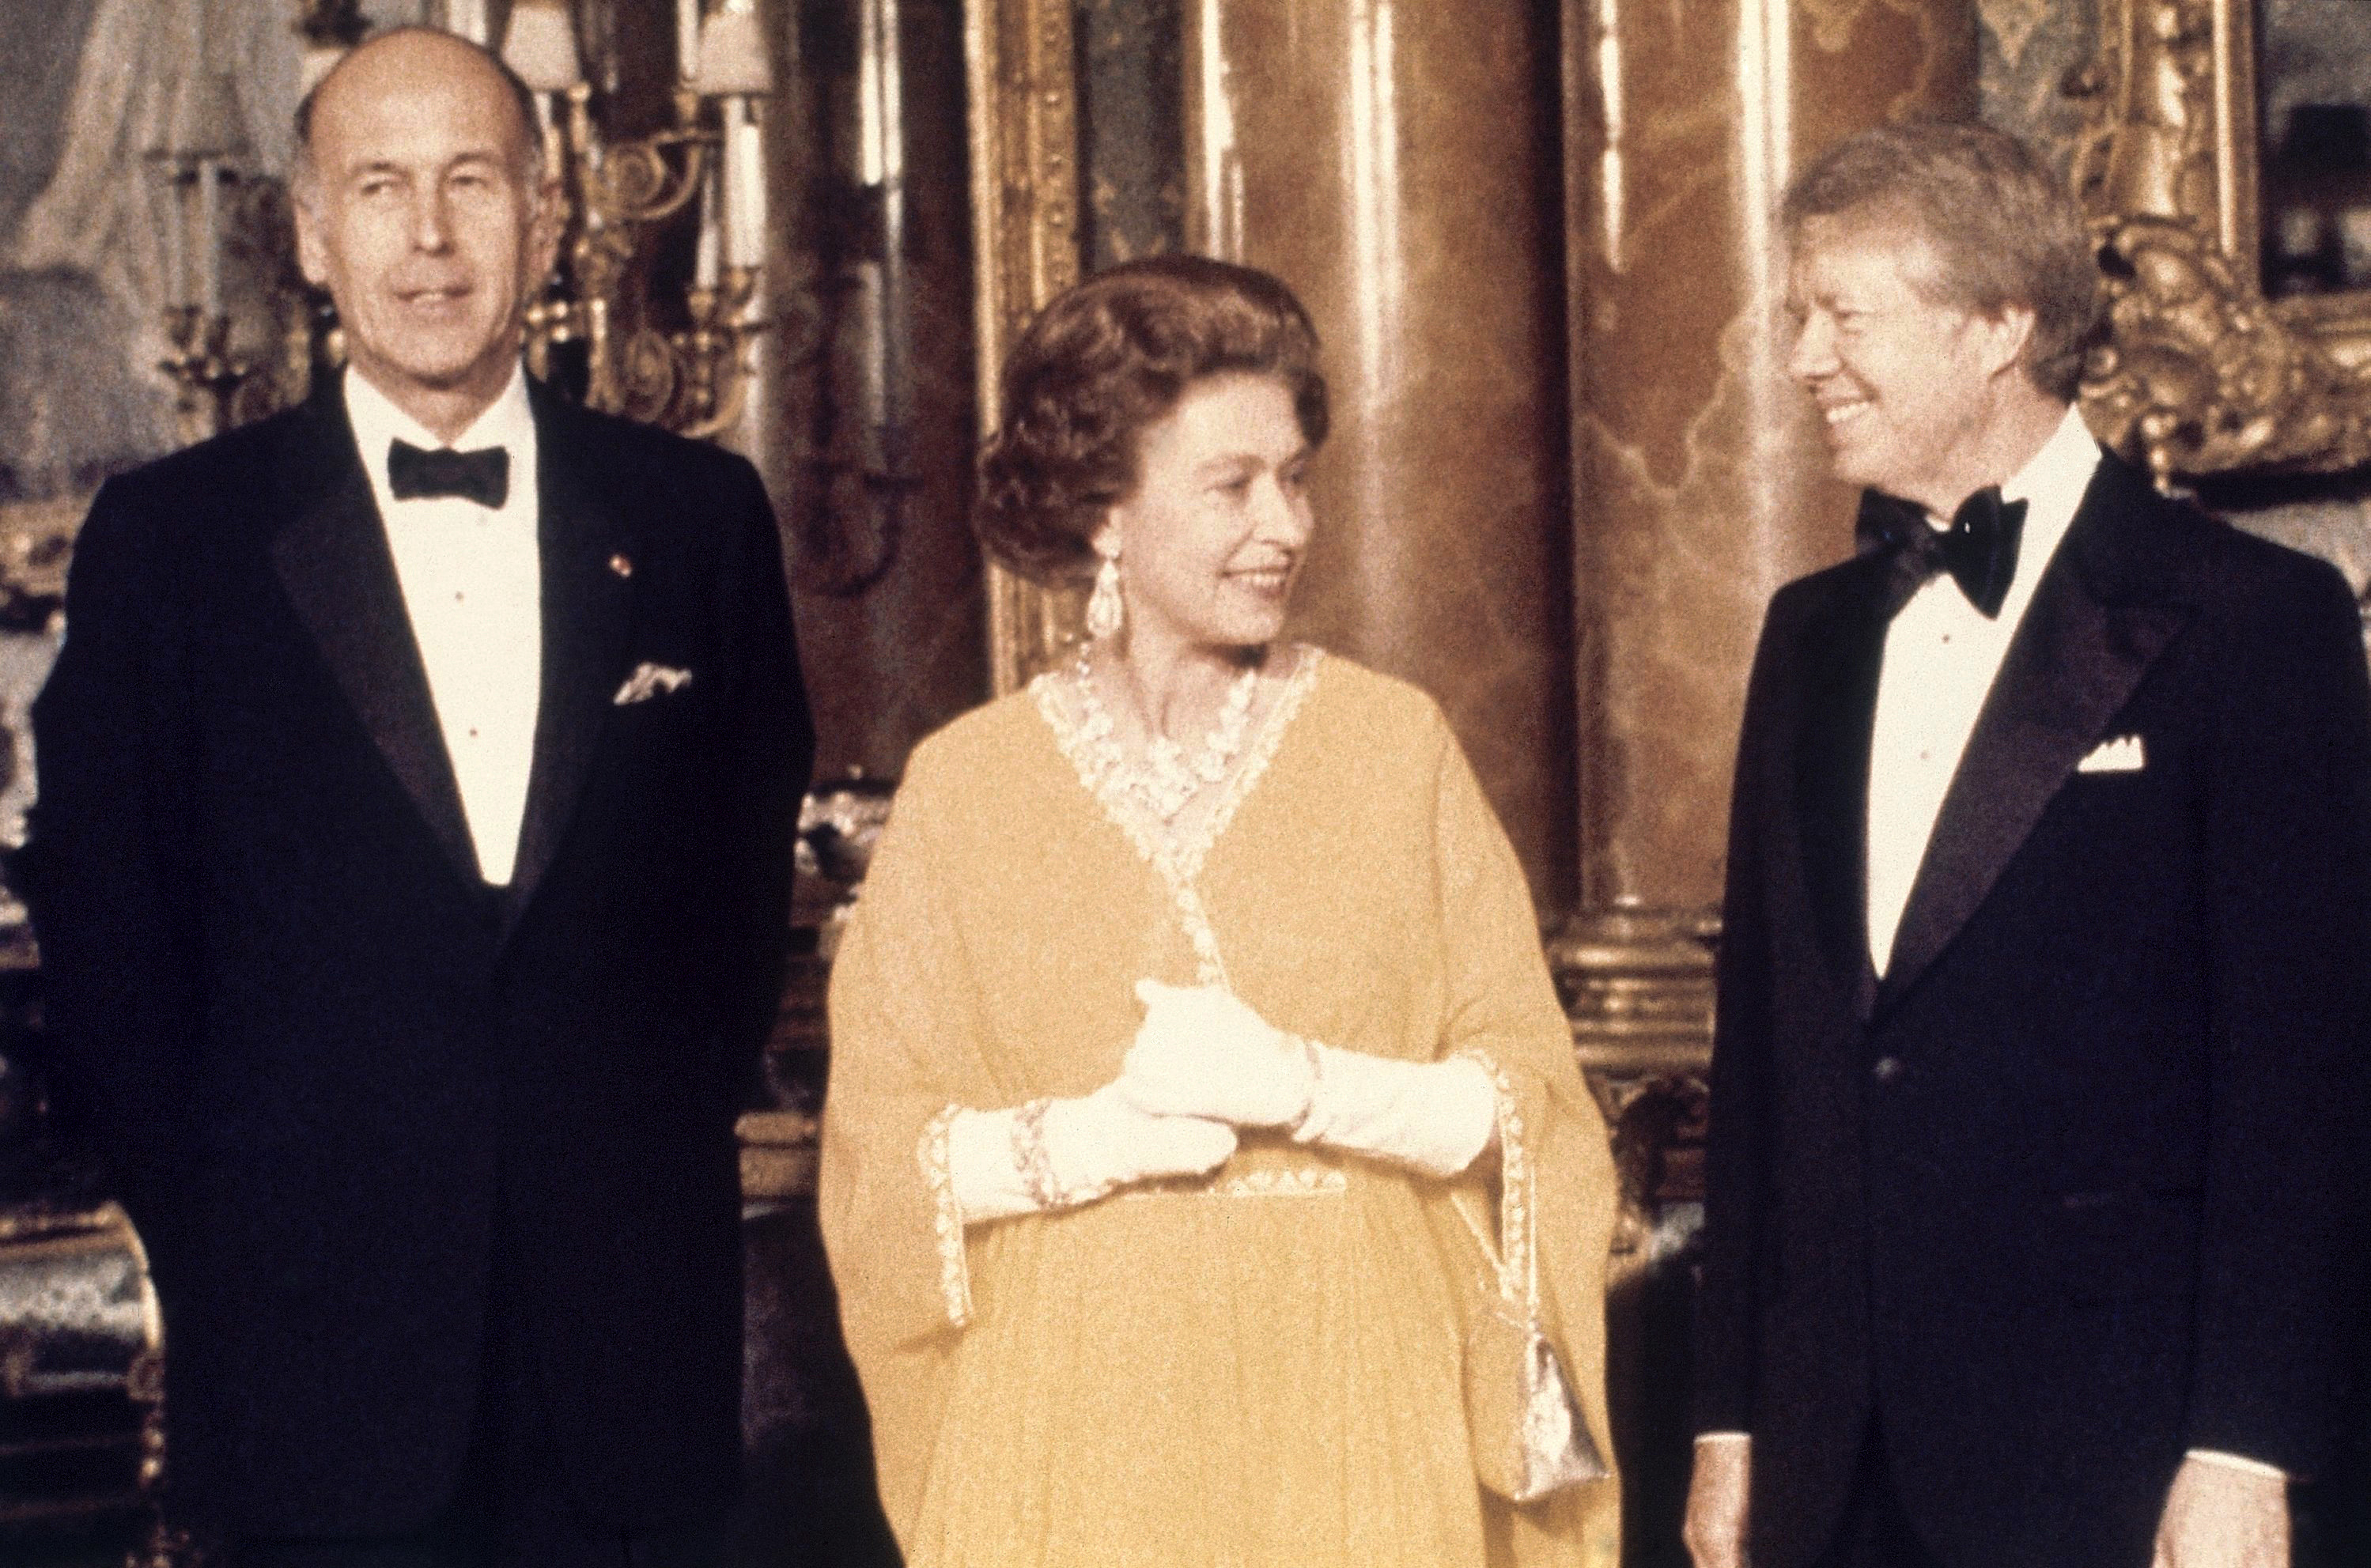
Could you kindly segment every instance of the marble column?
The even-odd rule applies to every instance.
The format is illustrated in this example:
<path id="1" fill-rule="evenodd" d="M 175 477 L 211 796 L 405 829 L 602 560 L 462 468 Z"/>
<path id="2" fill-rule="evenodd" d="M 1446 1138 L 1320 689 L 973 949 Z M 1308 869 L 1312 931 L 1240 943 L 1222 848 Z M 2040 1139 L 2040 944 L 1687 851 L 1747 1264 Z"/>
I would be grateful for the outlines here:
<path id="1" fill-rule="evenodd" d="M 1721 891 L 1728 800 L 1743 688 L 1764 604 L 1784 581 L 1842 558 L 1851 548 L 1851 497 L 1829 479 L 1807 402 L 1785 375 L 1784 250 L 1774 211 L 1792 173 L 1841 135 L 1892 117 L 1968 117 L 1975 111 L 1976 29 L 1968 0 L 1567 0 L 1564 50 L 1575 487 L 1575 600 L 1581 913 L 1561 954 L 1587 1054 L 1593 1023 L 1606 1046 L 1683 1063 L 1703 1052 L 1711 1022 L 1708 951 Z"/>
<path id="2" fill-rule="evenodd" d="M 1784 250 L 1774 211 L 1790 176 L 1836 138 L 1890 117 L 1971 115 L 1977 78 L 1972 0 L 1565 0 L 1566 254 L 1569 275 L 1580 911 L 1552 951 L 1583 1065 L 1609 1115 L 1625 1193 L 1608 1303 L 1609 1393 L 1625 1484 L 1625 1536 L 1640 1561 L 1674 1561 L 1693 1449 L 1685 1408 L 1693 1240 L 1699 1224 L 1713 977 L 1731 771 L 1745 682 L 1765 601 L 1787 579 L 1843 558 L 1851 548 L 1851 495 L 1830 480 L 1807 402 L 1785 375 Z"/>
<path id="3" fill-rule="evenodd" d="M 1293 285 L 1315 316 L 1333 395 L 1334 432 L 1313 480 L 1321 526 L 1299 590 L 1297 634 L 1425 686 L 1441 701 L 1519 850 L 1544 917 L 1561 917 L 1571 895 L 1570 734 L 1564 365 L 1556 241 L 1556 19 L 1551 4 L 1395 4 L 1391 0 L 1184 0 L 1188 245 L 1272 271 Z"/>

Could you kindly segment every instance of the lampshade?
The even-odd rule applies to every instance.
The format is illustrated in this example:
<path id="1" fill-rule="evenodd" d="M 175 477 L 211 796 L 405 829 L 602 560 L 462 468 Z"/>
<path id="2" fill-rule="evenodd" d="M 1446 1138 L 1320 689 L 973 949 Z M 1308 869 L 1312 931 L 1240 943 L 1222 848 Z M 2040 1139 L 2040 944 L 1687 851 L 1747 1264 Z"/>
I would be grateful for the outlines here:
<path id="1" fill-rule="evenodd" d="M 581 83 L 582 72 L 572 19 L 562 0 L 520 0 L 511 13 L 501 57 L 530 89 L 538 92 L 561 92 Z"/>
<path id="2" fill-rule="evenodd" d="M 698 71 L 692 86 L 705 96 L 770 94 L 773 83 L 765 37 L 752 0 L 727 0 L 723 7 L 706 17 L 701 29 Z"/>
<path id="3" fill-rule="evenodd" d="M 486 0 L 443 0 L 441 28 L 481 47 L 488 47 L 491 41 Z"/>
<path id="4" fill-rule="evenodd" d="M 228 162 L 243 157 L 250 149 L 233 77 L 229 74 L 201 69 L 184 75 L 176 92 L 162 149 L 167 156 L 185 162 L 213 161 Z"/>
<path id="5" fill-rule="evenodd" d="M 300 61 L 298 82 L 299 96 L 309 93 L 336 65 L 349 50 L 344 44 L 313 42 L 306 47 Z"/>

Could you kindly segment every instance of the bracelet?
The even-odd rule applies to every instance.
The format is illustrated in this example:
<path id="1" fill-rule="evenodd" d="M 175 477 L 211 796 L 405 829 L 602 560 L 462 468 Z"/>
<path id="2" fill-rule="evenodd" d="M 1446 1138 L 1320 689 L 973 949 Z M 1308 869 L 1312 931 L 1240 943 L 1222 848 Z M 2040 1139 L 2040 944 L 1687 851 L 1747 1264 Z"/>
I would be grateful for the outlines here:
<path id="1" fill-rule="evenodd" d="M 1012 1124 L 1012 1147 L 1016 1167 L 1035 1206 L 1042 1211 L 1051 1211 L 1064 1206 L 1064 1197 L 1054 1173 L 1044 1138 L 1043 1120 L 1051 1103 L 1050 1098 L 1039 1098 L 1024 1104 L 1016 1111 Z"/>

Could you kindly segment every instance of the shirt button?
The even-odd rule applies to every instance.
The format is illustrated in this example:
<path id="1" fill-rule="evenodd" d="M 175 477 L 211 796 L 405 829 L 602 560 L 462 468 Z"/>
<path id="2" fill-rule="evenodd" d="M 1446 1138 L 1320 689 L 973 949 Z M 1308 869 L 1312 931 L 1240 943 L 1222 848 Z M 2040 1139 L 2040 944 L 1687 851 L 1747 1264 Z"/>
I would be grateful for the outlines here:
<path id="1" fill-rule="evenodd" d="M 1900 1058 L 1889 1055 L 1879 1059 L 1872 1066 L 1872 1075 L 1877 1081 L 1882 1084 L 1891 1084 L 1900 1078 L 1904 1068 L 1904 1065 Z"/>

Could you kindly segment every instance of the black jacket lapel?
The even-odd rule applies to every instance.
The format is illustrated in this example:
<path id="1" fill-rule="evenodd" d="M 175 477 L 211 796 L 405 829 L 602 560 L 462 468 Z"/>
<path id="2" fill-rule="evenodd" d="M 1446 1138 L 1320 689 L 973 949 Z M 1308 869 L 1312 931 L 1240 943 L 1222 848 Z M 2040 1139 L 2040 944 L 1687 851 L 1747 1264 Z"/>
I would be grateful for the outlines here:
<path id="1" fill-rule="evenodd" d="M 374 496 L 345 414 L 339 378 L 329 377 L 292 428 L 283 498 L 288 514 L 269 546 L 274 571 L 351 707 L 457 871 L 475 882 L 479 868 L 465 813 Z"/>
<path id="2" fill-rule="evenodd" d="M 1866 905 L 1866 831 L 1871 732 L 1887 622 L 1883 614 L 1881 565 L 1867 558 L 1841 569 L 1838 586 L 1845 601 L 1838 613 L 1810 621 L 1799 668 L 1805 673 L 1796 757 L 1804 873 L 1817 933 L 1840 986 L 1866 1010 L 1869 998 Z"/>
<path id="3" fill-rule="evenodd" d="M 1975 911 L 2081 758 L 2099 742 L 2154 661 L 2187 620 L 2167 548 L 2184 532 L 2137 470 L 2105 455 L 2063 545 L 2045 571 L 1993 685 L 1944 800 L 1908 900 L 1878 997 L 1881 1011 L 1914 986 Z"/>
<path id="4" fill-rule="evenodd" d="M 600 731 L 607 720 L 622 671 L 619 667 L 631 603 L 633 531 L 617 508 L 614 490 L 605 484 L 597 433 L 586 428 L 585 417 L 531 379 L 528 386 L 538 430 L 542 663 L 532 770 L 508 903 L 508 922 L 514 925 L 552 863 L 580 796 Z"/>

